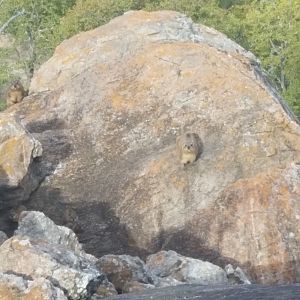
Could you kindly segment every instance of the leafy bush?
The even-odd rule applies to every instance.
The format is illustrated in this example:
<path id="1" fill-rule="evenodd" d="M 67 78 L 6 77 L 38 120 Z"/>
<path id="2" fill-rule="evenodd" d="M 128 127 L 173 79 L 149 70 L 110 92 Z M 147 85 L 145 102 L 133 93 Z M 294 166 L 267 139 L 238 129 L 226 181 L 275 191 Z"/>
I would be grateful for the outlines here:
<path id="1" fill-rule="evenodd" d="M 120 15 L 129 10 L 138 9 L 142 7 L 142 2 L 134 0 L 120 0 L 116 1 L 112 0 L 77 0 L 77 1 L 73 8 L 68 11 L 65 16 L 61 18 L 59 26 L 55 30 L 56 43 L 57 42 L 61 41 L 79 32 L 89 30 L 95 28 L 108 22 L 115 17 Z"/>

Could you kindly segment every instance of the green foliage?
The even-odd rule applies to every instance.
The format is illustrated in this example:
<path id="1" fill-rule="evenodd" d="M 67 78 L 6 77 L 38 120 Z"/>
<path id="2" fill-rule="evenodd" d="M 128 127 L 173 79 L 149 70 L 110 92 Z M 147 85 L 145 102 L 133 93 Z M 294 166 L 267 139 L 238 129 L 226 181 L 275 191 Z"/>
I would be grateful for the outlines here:
<path id="1" fill-rule="evenodd" d="M 1 2 L 0 19 L 0 27 L 7 22 L 11 20 L 3 32 L 10 34 L 15 38 L 16 48 L 21 47 L 26 48 L 21 59 L 28 73 L 32 72 L 35 66 L 42 62 L 49 51 L 48 48 L 49 39 L 48 38 L 54 27 L 60 20 L 61 16 L 65 14 L 66 10 L 74 4 L 76 0 L 53 0 L 49 1 L 43 0 L 5 0 Z M 19 15 L 16 18 L 12 19 L 15 15 Z"/>
<path id="2" fill-rule="evenodd" d="M 57 41 L 61 41 L 81 31 L 89 30 L 104 24 L 108 22 L 113 18 L 120 15 L 129 10 L 139 9 L 143 6 L 143 2 L 134 0 L 117 0 L 119 1 L 111 0 L 77 0 L 76 5 L 71 9 L 67 13 L 60 21 L 59 25 L 56 29 L 56 35 Z"/>
<path id="3" fill-rule="evenodd" d="M 6 103 L 4 99 L 0 99 L 0 111 L 1 111 L 5 110 L 6 106 Z"/>

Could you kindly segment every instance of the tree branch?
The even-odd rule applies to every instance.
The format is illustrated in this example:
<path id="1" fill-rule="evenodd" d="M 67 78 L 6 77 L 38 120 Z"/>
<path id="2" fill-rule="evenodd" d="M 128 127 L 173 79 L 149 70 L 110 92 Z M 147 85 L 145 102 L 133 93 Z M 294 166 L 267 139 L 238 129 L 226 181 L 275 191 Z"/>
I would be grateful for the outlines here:
<path id="1" fill-rule="evenodd" d="M 5 30 L 14 19 L 24 14 L 25 14 L 25 10 L 23 9 L 20 11 L 19 11 L 14 15 L 9 18 L 2 26 L 1 28 L 0 26 L 0 34 L 4 32 Z M 0 4 L 4 1 L 2 0 L 0 3 Z"/>

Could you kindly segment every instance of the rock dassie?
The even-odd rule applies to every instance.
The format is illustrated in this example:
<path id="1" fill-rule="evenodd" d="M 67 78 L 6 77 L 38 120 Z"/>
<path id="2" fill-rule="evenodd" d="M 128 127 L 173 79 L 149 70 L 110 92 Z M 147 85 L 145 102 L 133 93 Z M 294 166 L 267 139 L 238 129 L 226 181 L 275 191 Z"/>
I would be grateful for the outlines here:
<path id="1" fill-rule="evenodd" d="M 23 86 L 19 80 L 17 80 L 13 82 L 9 88 L 7 93 L 7 97 L 6 101 L 7 107 L 11 106 L 12 105 L 18 103 L 22 101 L 24 97 L 28 95 L 27 90 L 26 92 Z"/>
<path id="2" fill-rule="evenodd" d="M 202 151 L 202 142 L 198 134 L 194 133 L 184 133 L 184 134 L 178 137 L 177 136 L 176 142 L 177 150 L 181 163 L 184 165 L 192 163 L 198 159 Z"/>
<path id="3" fill-rule="evenodd" d="M 27 209 L 24 205 L 20 205 L 16 207 L 11 209 L 9 212 L 9 218 L 12 222 L 17 223 L 19 222 L 21 213 L 24 211 L 27 211 Z"/>

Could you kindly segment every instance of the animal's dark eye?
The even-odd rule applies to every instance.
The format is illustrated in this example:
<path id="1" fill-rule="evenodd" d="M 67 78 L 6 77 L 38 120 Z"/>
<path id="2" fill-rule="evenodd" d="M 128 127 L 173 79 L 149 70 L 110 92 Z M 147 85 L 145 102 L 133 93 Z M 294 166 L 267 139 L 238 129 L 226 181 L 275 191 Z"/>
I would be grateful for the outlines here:
<path id="1" fill-rule="evenodd" d="M 191 143 L 190 146 L 193 147 L 193 143 Z"/>

